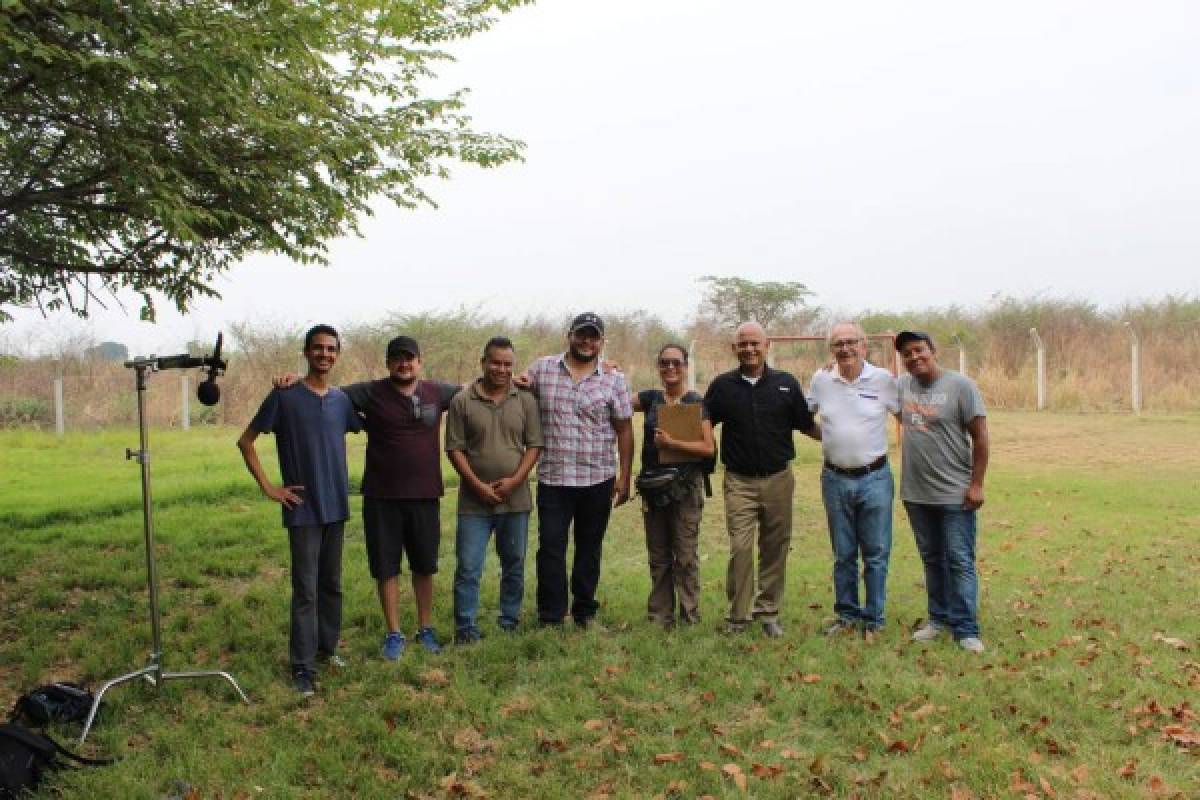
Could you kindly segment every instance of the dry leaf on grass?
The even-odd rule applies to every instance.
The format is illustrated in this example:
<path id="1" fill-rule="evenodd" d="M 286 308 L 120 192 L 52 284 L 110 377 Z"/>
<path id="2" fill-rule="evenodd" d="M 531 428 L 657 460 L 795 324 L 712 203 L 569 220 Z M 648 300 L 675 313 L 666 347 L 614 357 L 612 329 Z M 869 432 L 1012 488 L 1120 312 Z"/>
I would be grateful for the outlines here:
<path id="1" fill-rule="evenodd" d="M 1200 732 L 1194 731 L 1183 725 L 1167 725 L 1162 730 L 1162 739 L 1172 741 L 1177 745 L 1186 749 L 1195 748 L 1200 747 Z"/>
<path id="2" fill-rule="evenodd" d="M 653 763 L 657 765 L 679 762 L 684 760 L 684 754 L 681 752 L 671 752 L 665 753 L 656 754 L 653 759 Z"/>
<path id="3" fill-rule="evenodd" d="M 743 792 L 747 790 L 747 779 L 745 774 L 737 764 L 729 763 L 721 767 L 722 774 L 727 778 L 733 781 L 736 786 Z"/>
<path id="4" fill-rule="evenodd" d="M 933 714 L 938 712 L 939 709 L 933 704 L 927 703 L 909 713 L 909 717 L 914 720 L 921 720 Z"/>
<path id="5" fill-rule="evenodd" d="M 431 668 L 422 673 L 420 677 L 421 682 L 427 686 L 438 687 L 443 687 L 449 685 L 450 681 L 449 677 L 443 670 L 436 668 Z"/>
<path id="6" fill-rule="evenodd" d="M 589 719 L 583 723 L 583 727 L 587 730 L 592 731 L 596 731 L 604 729 L 607 725 L 606 721 L 599 719 Z"/>
<path id="7" fill-rule="evenodd" d="M 476 800 L 482 800 L 488 796 L 482 788 L 473 781 L 460 779 L 456 773 L 451 773 L 440 782 L 448 797 L 459 798 L 472 798 Z"/>
<path id="8" fill-rule="evenodd" d="M 1153 640 L 1160 642 L 1180 651 L 1186 651 L 1190 650 L 1189 644 L 1184 640 L 1177 637 L 1166 636 L 1156 630 L 1152 636 Z"/>
<path id="9" fill-rule="evenodd" d="M 507 718 L 513 715 L 518 715 L 530 712 L 534 708 L 532 703 L 527 697 L 517 697 L 500 707 L 500 711 L 501 715 Z"/>
<path id="10" fill-rule="evenodd" d="M 772 779 L 776 778 L 782 773 L 784 769 L 782 765 L 766 765 L 758 763 L 753 763 L 751 769 L 751 773 L 756 777 L 762 779 Z"/>
<path id="11" fill-rule="evenodd" d="M 608 800 L 613 797 L 615 788 L 611 782 L 603 782 L 592 789 L 592 790 L 587 796 L 588 800 Z"/>
<path id="12" fill-rule="evenodd" d="M 472 727 L 461 729 L 454 734 L 452 741 L 455 748 L 461 751 L 476 753 L 481 753 L 492 749 L 493 744 L 482 735 L 479 731 Z"/>

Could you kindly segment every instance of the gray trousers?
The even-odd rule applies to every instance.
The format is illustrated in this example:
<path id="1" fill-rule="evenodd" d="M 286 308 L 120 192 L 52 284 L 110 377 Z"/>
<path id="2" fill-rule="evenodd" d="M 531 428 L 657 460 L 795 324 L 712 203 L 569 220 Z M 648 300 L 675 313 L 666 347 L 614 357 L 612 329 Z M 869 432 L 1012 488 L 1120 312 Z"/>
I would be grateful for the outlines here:
<path id="1" fill-rule="evenodd" d="M 289 527 L 292 591 L 290 622 L 289 658 L 292 669 L 303 668 L 313 670 L 317 653 L 327 657 L 335 653 L 339 642 L 342 614 L 341 566 L 343 543 L 343 521 L 320 526 Z"/>

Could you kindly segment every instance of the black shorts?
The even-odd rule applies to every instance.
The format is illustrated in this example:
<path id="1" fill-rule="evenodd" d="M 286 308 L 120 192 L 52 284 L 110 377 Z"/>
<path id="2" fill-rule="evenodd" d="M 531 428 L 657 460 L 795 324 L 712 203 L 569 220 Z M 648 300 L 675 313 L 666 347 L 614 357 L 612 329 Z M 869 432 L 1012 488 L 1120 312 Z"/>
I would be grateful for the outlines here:
<path id="1" fill-rule="evenodd" d="M 364 530 L 370 573 L 375 580 L 386 580 L 400 574 L 402 556 L 406 553 L 410 570 L 416 575 L 434 575 L 438 570 L 438 555 L 440 544 L 439 500 L 435 499 L 425 500 L 409 500 L 363 497 Z"/>

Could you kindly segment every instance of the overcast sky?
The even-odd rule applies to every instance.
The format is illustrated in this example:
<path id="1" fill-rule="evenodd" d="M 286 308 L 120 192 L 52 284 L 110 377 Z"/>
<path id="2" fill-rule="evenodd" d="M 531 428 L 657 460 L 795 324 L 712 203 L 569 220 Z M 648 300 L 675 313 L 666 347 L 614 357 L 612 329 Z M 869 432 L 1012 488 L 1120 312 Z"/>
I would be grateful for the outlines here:
<path id="1" fill-rule="evenodd" d="M 261 257 L 245 261 L 218 285 L 224 300 L 200 303 L 187 318 L 164 309 L 158 326 L 136 322 L 137 301 L 128 303 L 129 314 L 99 313 L 89 327 L 24 313 L 1 334 L 11 342 L 44 343 L 71 331 L 125 342 L 138 352 L 172 352 L 189 339 L 210 339 L 222 325 L 247 320 L 293 327 L 322 320 L 340 324 L 378 319 L 390 311 L 448 310 L 463 304 L 510 317 L 588 309 L 645 309 L 682 325 L 700 299 L 696 278 L 707 273 L 804 282 L 821 305 L 845 311 L 984 304 L 995 295 L 1085 298 L 1107 306 L 1174 293 L 1200 294 L 1200 6 L 1194 0 L 1130 2 L 838 2 L 723 0 L 543 0 L 504 16 L 492 31 L 453 47 L 459 62 L 441 69 L 445 85 L 471 87 L 469 107 L 478 127 L 527 142 L 527 162 L 489 171 L 457 166 L 452 180 L 429 186 L 441 208 L 411 212 L 380 205 L 361 238 L 335 242 L 328 270 Z"/>

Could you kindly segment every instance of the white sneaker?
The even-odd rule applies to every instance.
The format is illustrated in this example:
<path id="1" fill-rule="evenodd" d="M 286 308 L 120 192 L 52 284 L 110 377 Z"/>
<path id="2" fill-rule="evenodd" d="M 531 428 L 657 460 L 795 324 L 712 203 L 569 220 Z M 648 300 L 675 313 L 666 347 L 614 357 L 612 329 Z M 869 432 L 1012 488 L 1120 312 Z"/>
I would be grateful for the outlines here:
<path id="1" fill-rule="evenodd" d="M 936 640 L 945 628 L 939 623 L 931 620 L 926 622 L 923 626 L 914 631 L 911 636 L 912 641 L 927 642 Z"/>
<path id="2" fill-rule="evenodd" d="M 982 653 L 985 648 L 984 644 L 978 637 L 965 637 L 957 641 L 961 648 L 972 653 Z"/>

